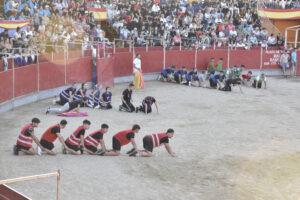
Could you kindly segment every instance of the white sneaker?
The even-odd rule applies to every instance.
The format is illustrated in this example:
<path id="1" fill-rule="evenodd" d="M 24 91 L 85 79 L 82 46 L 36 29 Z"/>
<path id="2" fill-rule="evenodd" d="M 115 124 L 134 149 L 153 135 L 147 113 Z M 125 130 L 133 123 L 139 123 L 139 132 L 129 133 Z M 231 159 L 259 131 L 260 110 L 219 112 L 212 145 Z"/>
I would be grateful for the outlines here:
<path id="1" fill-rule="evenodd" d="M 42 151 L 40 147 L 37 147 L 37 153 L 40 157 L 42 155 Z"/>
<path id="2" fill-rule="evenodd" d="M 188 86 L 191 86 L 191 82 L 189 82 Z"/>
<path id="3" fill-rule="evenodd" d="M 98 104 L 95 108 L 95 109 L 99 109 L 100 107 Z"/>
<path id="4" fill-rule="evenodd" d="M 57 104 L 56 103 L 56 99 L 53 99 L 52 102 L 53 105 Z"/>

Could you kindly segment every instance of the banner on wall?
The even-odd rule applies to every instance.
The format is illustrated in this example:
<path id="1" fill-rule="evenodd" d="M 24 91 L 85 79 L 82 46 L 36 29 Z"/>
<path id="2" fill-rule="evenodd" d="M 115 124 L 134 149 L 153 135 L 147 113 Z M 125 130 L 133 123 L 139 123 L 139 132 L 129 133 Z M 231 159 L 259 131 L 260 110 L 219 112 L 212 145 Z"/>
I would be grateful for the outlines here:
<path id="1" fill-rule="evenodd" d="M 0 33 L 4 32 L 7 28 L 9 31 L 9 36 L 12 37 L 14 33 L 15 33 L 17 28 L 19 27 L 22 31 L 26 29 L 28 25 L 30 25 L 29 21 L 13 21 L 1 20 L 0 23 Z"/>
<path id="2" fill-rule="evenodd" d="M 300 19 L 300 8 L 298 9 L 274 9 L 258 8 L 258 14 L 260 17 L 272 19 L 288 19 L 292 20 L 296 19 Z"/>
<path id="3" fill-rule="evenodd" d="M 105 8 L 89 8 L 89 13 L 93 13 L 94 19 L 96 21 L 106 21 L 107 19 L 107 12 Z"/>

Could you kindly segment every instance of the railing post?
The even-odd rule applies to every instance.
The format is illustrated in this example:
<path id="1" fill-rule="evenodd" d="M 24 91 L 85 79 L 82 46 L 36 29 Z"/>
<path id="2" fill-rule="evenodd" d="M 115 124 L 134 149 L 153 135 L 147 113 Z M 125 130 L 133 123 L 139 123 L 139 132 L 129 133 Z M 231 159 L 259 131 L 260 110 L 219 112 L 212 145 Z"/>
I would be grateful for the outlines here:
<path id="1" fill-rule="evenodd" d="M 180 52 L 182 49 L 181 40 L 180 43 Z"/>
<path id="2" fill-rule="evenodd" d="M 294 48 L 297 48 L 298 36 L 299 29 L 296 29 L 295 40 Z"/>
<path id="3" fill-rule="evenodd" d="M 58 168 L 57 174 L 58 172 L 57 181 L 57 191 L 56 200 L 59 200 L 60 186 L 60 174 L 61 176 L 60 171 Z"/>
<path id="4" fill-rule="evenodd" d="M 163 41 L 163 69 L 165 69 L 166 65 L 166 50 L 165 41 Z"/>
<path id="5" fill-rule="evenodd" d="M 69 48 L 67 44 L 67 61 L 69 58 Z"/>
<path id="6" fill-rule="evenodd" d="M 39 55 L 37 50 L 36 54 L 37 58 L 37 87 L 38 97 L 38 101 L 40 98 L 39 94 L 40 88 L 39 82 L 40 80 L 40 69 L 38 55 Z"/>
<path id="7" fill-rule="evenodd" d="M 148 44 L 146 39 L 146 52 L 148 52 Z"/>
<path id="8" fill-rule="evenodd" d="M 67 75 L 66 62 L 66 54 L 65 56 L 66 52 L 64 48 L 64 74 L 65 78 L 64 76 L 65 80 L 65 86 L 67 83 Z"/>
<path id="9" fill-rule="evenodd" d="M 103 51 L 104 59 L 106 56 L 105 47 L 106 43 L 105 45 L 105 39 L 103 42 Z"/>
<path id="10" fill-rule="evenodd" d="M 263 48 L 261 46 L 261 50 L 260 61 L 260 71 L 262 71 L 262 67 L 263 59 L 262 60 L 263 54 Z"/>
<path id="11" fill-rule="evenodd" d="M 100 52 L 99 54 L 100 50 L 99 46 L 100 46 L 99 42 L 97 42 L 97 50 L 98 54 L 97 52 L 98 56 L 96 57 L 100 58 Z"/>
<path id="12" fill-rule="evenodd" d="M 116 52 L 116 41 L 114 37 L 114 48 L 113 51 L 115 55 Z"/>
<path id="13" fill-rule="evenodd" d="M 132 45 L 132 41 L 130 41 L 129 53 L 130 52 L 131 52 Z"/>
<path id="14" fill-rule="evenodd" d="M 287 29 L 285 29 L 285 49 L 287 46 Z"/>
<path id="15" fill-rule="evenodd" d="M 231 67 L 230 66 L 230 52 L 229 47 L 228 45 L 228 49 L 227 62 L 227 68 Z"/>
<path id="16" fill-rule="evenodd" d="M 198 47 L 198 43 L 196 44 L 195 53 L 195 61 L 194 68 L 198 67 L 197 66 L 197 55 Z"/>
<path id="17" fill-rule="evenodd" d="M 15 74 L 14 59 L 14 55 L 12 58 L 12 84 L 13 88 L 12 86 L 13 100 L 13 106 L 12 106 L 14 110 L 15 104 Z"/>
<path id="18" fill-rule="evenodd" d="M 82 53 L 82 57 L 84 57 L 84 53 L 83 42 L 81 44 Z"/>
<path id="19" fill-rule="evenodd" d="M 214 38 L 214 51 L 216 49 L 216 45 L 215 42 L 216 42 Z"/>

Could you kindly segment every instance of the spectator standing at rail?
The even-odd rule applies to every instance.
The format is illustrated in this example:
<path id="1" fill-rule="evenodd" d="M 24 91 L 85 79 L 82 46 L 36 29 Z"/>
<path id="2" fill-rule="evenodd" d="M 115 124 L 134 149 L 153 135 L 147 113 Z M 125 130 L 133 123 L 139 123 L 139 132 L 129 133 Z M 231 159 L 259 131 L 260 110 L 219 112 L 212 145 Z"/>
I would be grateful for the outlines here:
<path id="1" fill-rule="evenodd" d="M 296 76 L 297 68 L 297 50 L 296 48 L 294 49 L 293 50 L 291 54 L 291 64 L 292 70 L 291 68 L 292 72 L 291 75 Z"/>
<path id="2" fill-rule="evenodd" d="M 280 61 L 280 65 L 281 65 L 284 77 L 287 77 L 286 72 L 286 68 L 289 68 L 289 60 L 290 56 L 288 54 L 287 50 L 284 50 L 284 53 L 280 56 L 280 60 L 278 61 Z"/>

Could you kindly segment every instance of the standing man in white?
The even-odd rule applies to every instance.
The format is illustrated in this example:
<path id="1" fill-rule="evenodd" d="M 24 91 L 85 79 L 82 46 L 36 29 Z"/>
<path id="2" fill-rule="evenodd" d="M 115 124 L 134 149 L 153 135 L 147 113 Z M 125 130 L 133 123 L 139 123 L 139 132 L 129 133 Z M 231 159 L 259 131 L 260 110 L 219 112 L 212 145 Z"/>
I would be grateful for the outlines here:
<path id="1" fill-rule="evenodd" d="M 135 58 L 133 62 L 133 70 L 134 78 L 133 82 L 135 89 L 140 89 L 145 87 L 144 84 L 143 76 L 141 66 L 141 57 L 139 53 L 137 53 Z"/>

